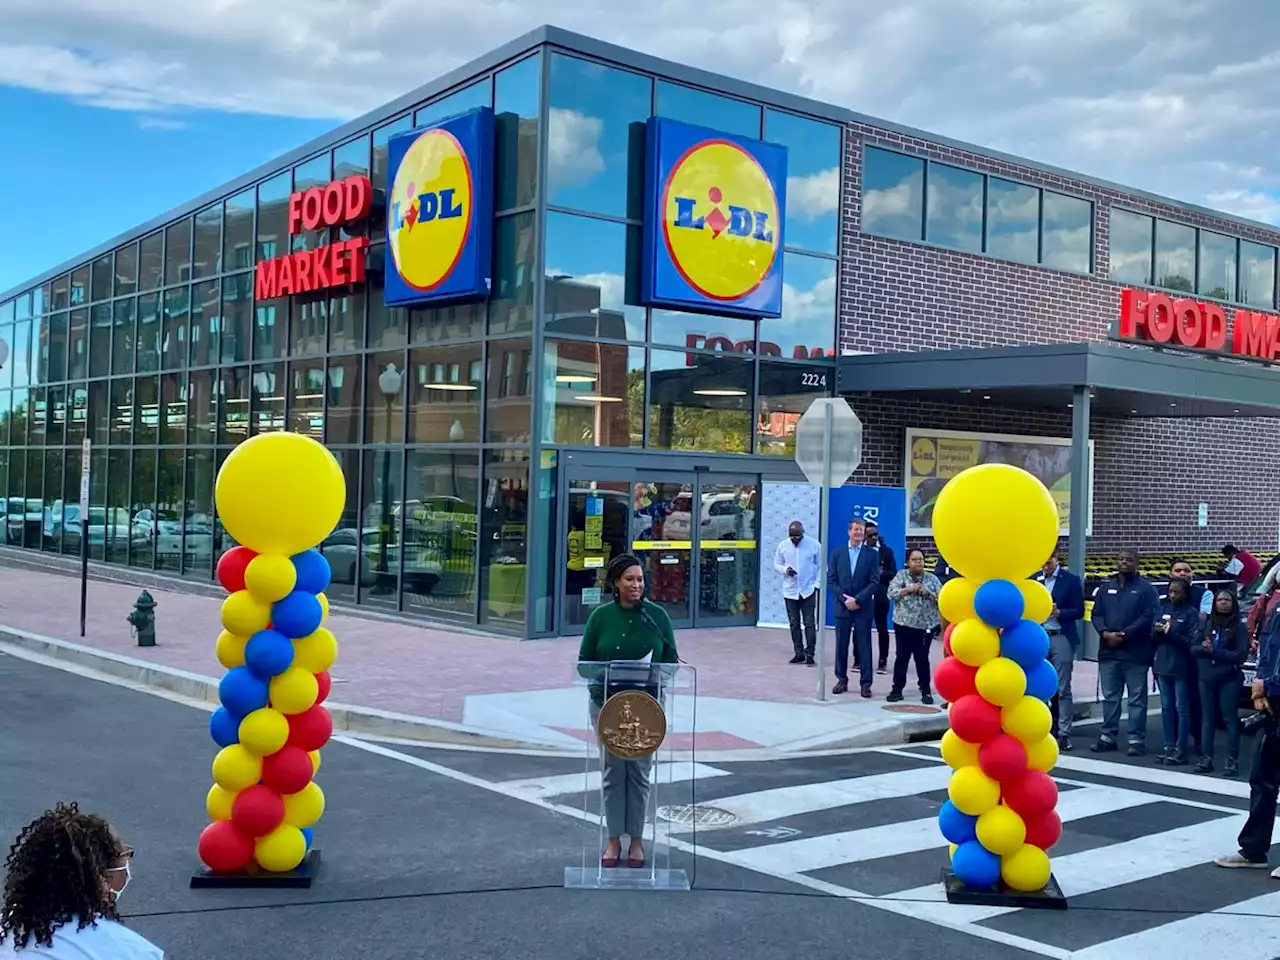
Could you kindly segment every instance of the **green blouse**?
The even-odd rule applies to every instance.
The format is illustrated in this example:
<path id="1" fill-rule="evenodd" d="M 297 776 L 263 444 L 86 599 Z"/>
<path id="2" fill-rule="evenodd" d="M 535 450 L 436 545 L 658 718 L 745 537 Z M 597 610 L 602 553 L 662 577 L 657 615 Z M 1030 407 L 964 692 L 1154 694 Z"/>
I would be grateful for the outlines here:
<path id="1" fill-rule="evenodd" d="M 674 633 L 669 617 L 662 607 L 645 599 L 642 607 L 659 630 L 660 635 L 640 618 L 637 608 L 626 608 L 614 601 L 598 606 L 589 616 L 581 642 L 578 660 L 585 662 L 603 662 L 617 660 L 640 660 L 652 653 L 652 662 L 671 663 L 678 662 Z"/>

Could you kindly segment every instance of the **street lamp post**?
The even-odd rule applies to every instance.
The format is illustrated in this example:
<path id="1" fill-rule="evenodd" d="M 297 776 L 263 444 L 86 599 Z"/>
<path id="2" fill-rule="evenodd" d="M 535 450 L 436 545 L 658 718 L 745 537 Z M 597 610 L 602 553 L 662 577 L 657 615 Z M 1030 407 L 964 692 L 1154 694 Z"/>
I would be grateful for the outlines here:
<path id="1" fill-rule="evenodd" d="M 388 448 L 384 451 L 381 475 L 381 509 L 378 570 L 378 592 L 387 592 L 391 589 L 387 559 L 389 532 L 390 460 L 392 437 L 392 428 L 391 424 L 394 402 L 401 392 L 404 377 L 392 362 L 388 364 L 378 377 L 378 386 L 386 402 L 385 442 Z"/>

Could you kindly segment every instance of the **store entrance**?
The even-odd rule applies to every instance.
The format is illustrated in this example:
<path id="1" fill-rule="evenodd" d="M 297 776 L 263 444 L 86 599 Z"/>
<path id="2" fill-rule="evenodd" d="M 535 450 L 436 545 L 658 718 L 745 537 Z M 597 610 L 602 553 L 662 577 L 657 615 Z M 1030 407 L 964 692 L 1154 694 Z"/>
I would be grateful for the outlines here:
<path id="1" fill-rule="evenodd" d="M 580 634 L 591 611 L 614 598 L 604 576 L 612 557 L 628 552 L 635 554 L 645 568 L 647 598 L 664 607 L 676 628 L 747 625 L 756 623 L 759 567 L 758 522 L 759 476 L 591 467 L 578 465 L 564 470 L 560 500 L 561 542 L 558 551 L 562 571 L 558 617 L 561 634 Z"/>

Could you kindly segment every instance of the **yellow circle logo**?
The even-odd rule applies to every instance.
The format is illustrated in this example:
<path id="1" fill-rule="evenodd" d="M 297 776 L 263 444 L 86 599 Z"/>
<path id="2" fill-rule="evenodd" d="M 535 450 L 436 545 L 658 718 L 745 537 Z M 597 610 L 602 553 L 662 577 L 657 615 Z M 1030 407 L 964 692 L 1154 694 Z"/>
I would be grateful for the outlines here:
<path id="1" fill-rule="evenodd" d="M 405 284 L 419 291 L 431 291 L 449 277 L 465 248 L 471 229 L 474 184 L 470 163 L 458 140 L 446 130 L 432 129 L 415 139 L 403 156 L 391 188 L 388 222 L 388 238 L 396 270 Z"/>
<path id="2" fill-rule="evenodd" d="M 928 476 L 933 474 L 936 469 L 937 452 L 935 442 L 928 438 L 921 437 L 914 440 L 911 451 L 912 472 L 917 476 Z"/>
<path id="3" fill-rule="evenodd" d="M 778 255 L 779 204 L 773 185 L 758 161 L 742 147 L 722 139 L 708 139 L 695 144 L 673 164 L 662 188 L 663 238 L 670 260 L 685 282 L 699 294 L 713 301 L 735 301 L 754 292 L 770 273 Z"/>

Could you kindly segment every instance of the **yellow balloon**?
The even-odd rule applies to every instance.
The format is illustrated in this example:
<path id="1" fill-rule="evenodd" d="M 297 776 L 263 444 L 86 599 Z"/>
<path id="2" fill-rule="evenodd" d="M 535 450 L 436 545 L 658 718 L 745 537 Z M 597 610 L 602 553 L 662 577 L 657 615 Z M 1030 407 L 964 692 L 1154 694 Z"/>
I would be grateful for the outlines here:
<path id="1" fill-rule="evenodd" d="M 1024 609 L 1023 618 L 1038 623 L 1042 623 L 1049 618 L 1052 612 L 1053 604 L 1052 596 L 1042 583 L 1032 580 L 1018 580 L 1016 584 L 1024 599 Z"/>
<path id="2" fill-rule="evenodd" d="M 257 840 L 255 847 L 255 860 L 264 871 L 275 873 L 283 873 L 295 869 L 302 861 L 306 854 L 306 841 L 300 829 L 288 824 L 282 824 L 269 834 Z"/>
<path id="3" fill-rule="evenodd" d="M 215 783 L 208 792 L 206 799 L 206 810 L 211 820 L 220 821 L 230 820 L 232 815 L 232 806 L 237 795 L 237 792 L 229 791 Z"/>
<path id="4" fill-rule="evenodd" d="M 270 621 L 270 606 L 257 600 L 246 590 L 241 590 L 231 594 L 223 601 L 221 609 L 221 623 L 226 630 L 241 637 L 249 637 L 261 630 L 265 629 Z"/>
<path id="5" fill-rule="evenodd" d="M 319 771 L 321 764 L 321 753 L 319 750 L 309 751 L 309 756 L 311 760 L 313 769 L 313 776 Z"/>
<path id="6" fill-rule="evenodd" d="M 244 655 L 247 638 L 223 629 L 217 639 L 215 649 L 216 656 L 220 664 L 228 669 L 244 665 Z"/>
<path id="7" fill-rule="evenodd" d="M 1004 805 L 998 805 L 979 816 L 976 825 L 977 838 L 984 848 L 992 853 L 1002 856 L 1007 856 L 1015 853 L 1025 844 L 1026 828 L 1023 820 L 1016 812 Z"/>
<path id="8" fill-rule="evenodd" d="M 932 517 L 933 536 L 938 550 L 962 576 L 979 583 L 1001 577 L 1015 581 L 1027 578 L 1044 563 L 1057 544 L 1059 521 L 1057 507 L 1048 489 L 1030 473 L 1008 464 L 984 464 L 967 469 L 948 481 L 936 499 Z"/>
<path id="9" fill-rule="evenodd" d="M 315 595 L 320 604 L 322 611 L 322 624 L 329 618 L 330 608 L 329 601 L 326 593 L 322 592 Z"/>
<path id="10" fill-rule="evenodd" d="M 247 589 L 258 601 L 269 604 L 278 601 L 292 592 L 296 583 L 296 571 L 289 557 L 281 554 L 261 554 L 250 561 L 245 570 L 245 584 Z"/>
<path id="11" fill-rule="evenodd" d="M 336 659 L 338 648 L 336 639 L 329 629 L 321 627 L 308 636 L 293 641 L 294 651 L 293 665 L 301 667 L 315 674 L 327 671 Z"/>
<path id="12" fill-rule="evenodd" d="M 948 795 L 954 805 L 963 813 L 973 816 L 980 816 L 997 805 L 1000 799 L 1000 785 L 990 778 L 977 766 L 966 766 L 954 771 L 948 785 Z"/>
<path id="13" fill-rule="evenodd" d="M 1051 733 L 1040 739 L 1026 745 L 1029 767 L 1047 773 L 1055 766 L 1059 758 L 1059 745 L 1057 740 Z"/>
<path id="14" fill-rule="evenodd" d="M 1026 694 L 1026 674 L 1017 663 L 1005 657 L 998 656 L 986 662 L 978 669 L 975 679 L 976 688 L 982 697 L 990 703 L 1002 707 L 1018 702 Z"/>
<path id="15" fill-rule="evenodd" d="M 941 738 L 940 747 L 942 758 L 953 769 L 957 769 L 978 764 L 978 755 L 979 745 L 971 743 L 962 739 L 952 730 L 948 729 Z"/>
<path id="16" fill-rule="evenodd" d="M 998 631 L 977 619 L 969 619 L 956 624 L 950 640 L 952 654 L 968 666 L 979 667 L 1000 654 L 1000 645 Z"/>
<path id="17" fill-rule="evenodd" d="M 949 858 L 953 858 L 957 848 L 957 844 L 948 844 L 948 852 Z"/>
<path id="18" fill-rule="evenodd" d="M 1001 710 L 1001 724 L 1004 732 L 1014 737 L 1026 745 L 1036 744 L 1049 734 L 1052 724 L 1050 708 L 1043 702 L 1031 696 L 1024 696 L 1019 700 Z"/>
<path id="19" fill-rule="evenodd" d="M 212 772 L 215 783 L 231 793 L 236 793 L 258 782 L 261 777 L 262 765 L 261 758 L 252 754 L 242 745 L 238 743 L 223 748 L 216 754 L 212 764 Z"/>
<path id="20" fill-rule="evenodd" d="M 285 744 L 289 735 L 289 726 L 286 717 L 278 710 L 268 707 L 252 711 L 241 720 L 239 727 L 239 742 L 251 753 L 260 757 L 270 756 L 280 750 Z"/>
<path id="21" fill-rule="evenodd" d="M 957 577 L 948 581 L 943 586 L 938 599 L 939 609 L 943 618 L 951 623 L 959 623 L 975 617 L 974 598 L 978 584 L 964 577 Z"/>
<path id="22" fill-rule="evenodd" d="M 312 826 L 322 817 L 325 807 L 325 795 L 314 779 L 300 792 L 283 797 L 285 809 L 285 823 L 299 828 Z"/>
<path id="23" fill-rule="evenodd" d="M 254 436 L 234 447 L 219 470 L 215 485 L 215 502 L 219 518 L 230 537 L 260 554 L 295 554 L 319 544 L 336 526 L 345 504 L 345 483 L 343 473 L 335 458 L 321 443 L 299 433 L 274 432 Z"/>
<path id="24" fill-rule="evenodd" d="M 281 713 L 291 715 L 302 713 L 315 704 L 319 695 L 318 683 L 314 674 L 299 666 L 292 666 L 271 680 L 269 685 L 270 705 Z"/>
<path id="25" fill-rule="evenodd" d="M 1002 863 L 1001 876 L 1007 886 L 1021 892 L 1029 892 L 1042 889 L 1050 878 L 1051 868 L 1048 855 L 1038 847 L 1024 843 L 1016 852 L 1003 858 Z"/>

